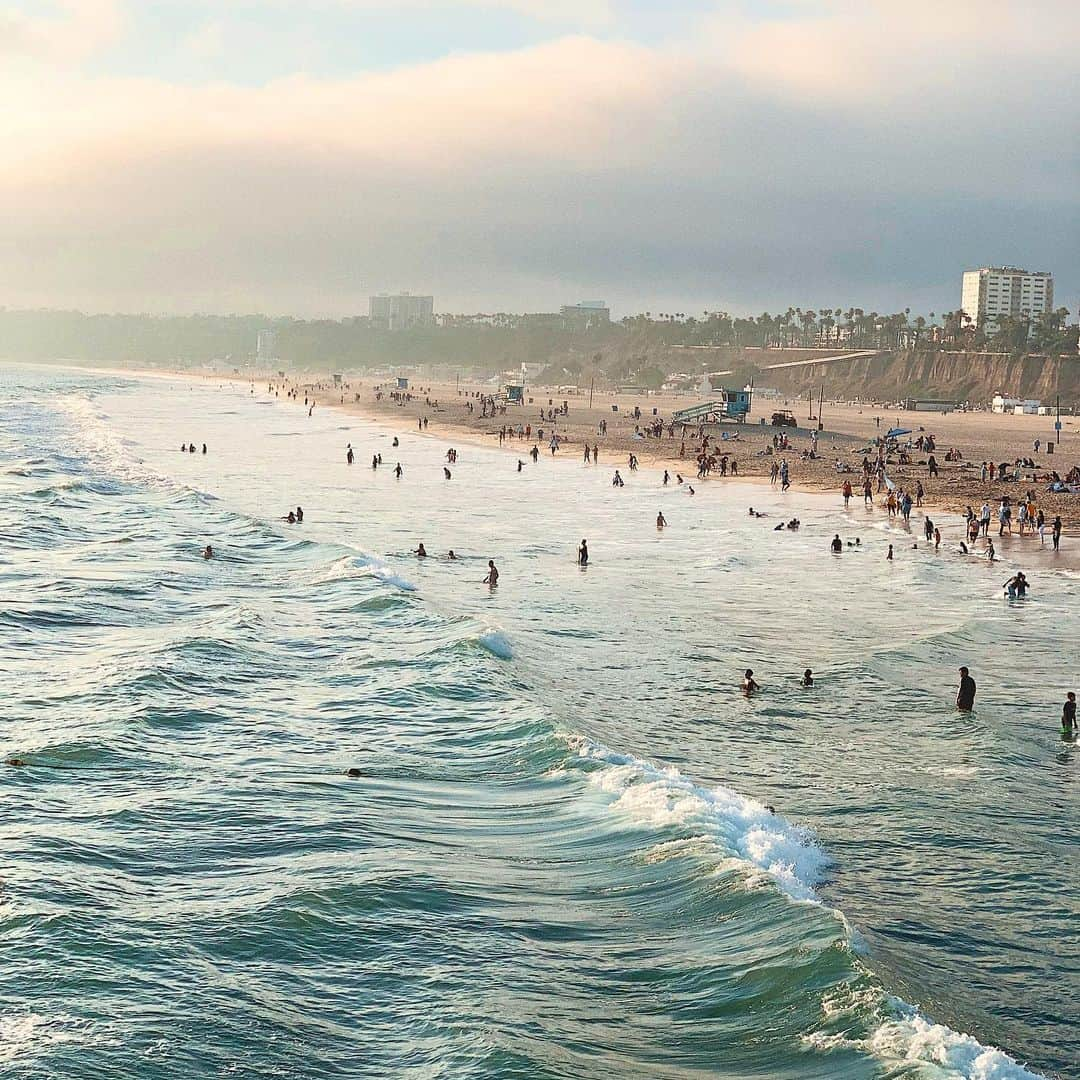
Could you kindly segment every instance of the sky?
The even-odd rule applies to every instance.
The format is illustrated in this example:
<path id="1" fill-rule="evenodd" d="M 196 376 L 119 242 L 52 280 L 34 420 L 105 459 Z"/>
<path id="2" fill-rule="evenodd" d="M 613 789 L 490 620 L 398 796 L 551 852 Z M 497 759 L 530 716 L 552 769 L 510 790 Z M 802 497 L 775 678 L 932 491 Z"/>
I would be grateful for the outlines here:
<path id="1" fill-rule="evenodd" d="M 437 312 L 549 311 L 580 300 L 604 299 L 615 312 L 777 311 L 792 305 L 936 313 L 959 307 L 962 270 L 1006 263 L 1055 273 L 1057 303 L 1076 311 L 1080 293 L 1080 7 L 1074 0 L 21 0 L 0 2 L 0 306 L 141 312 L 258 312 L 316 317 L 366 313 L 369 293 L 433 293 Z"/>

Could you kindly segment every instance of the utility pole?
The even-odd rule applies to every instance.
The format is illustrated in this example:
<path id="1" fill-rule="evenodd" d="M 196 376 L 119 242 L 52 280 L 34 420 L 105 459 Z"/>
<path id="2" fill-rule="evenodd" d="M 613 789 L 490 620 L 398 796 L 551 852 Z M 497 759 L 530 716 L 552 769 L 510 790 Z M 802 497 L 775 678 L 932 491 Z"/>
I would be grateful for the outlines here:
<path id="1" fill-rule="evenodd" d="M 593 403 L 593 394 L 595 381 L 595 377 L 593 377 L 590 382 L 589 403 L 589 408 L 591 412 Z"/>

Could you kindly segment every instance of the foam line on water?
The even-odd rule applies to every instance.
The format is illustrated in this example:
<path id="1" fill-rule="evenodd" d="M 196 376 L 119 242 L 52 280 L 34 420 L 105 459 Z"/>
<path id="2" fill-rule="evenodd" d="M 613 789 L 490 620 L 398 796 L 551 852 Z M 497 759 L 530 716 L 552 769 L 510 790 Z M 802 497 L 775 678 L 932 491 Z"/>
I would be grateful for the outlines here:
<path id="1" fill-rule="evenodd" d="M 743 870 L 750 889 L 771 882 L 793 901 L 818 905 L 833 914 L 844 927 L 852 954 L 862 953 L 860 937 L 840 911 L 824 904 L 815 892 L 829 861 L 810 829 L 789 822 L 760 802 L 724 787 L 706 788 L 692 782 L 673 767 L 660 767 L 629 754 L 618 753 L 581 735 L 562 736 L 581 762 L 591 767 L 589 783 L 612 798 L 608 808 L 636 823 L 661 829 L 683 828 L 685 835 L 660 841 L 646 853 L 650 862 L 683 855 L 714 858 L 717 871 Z M 890 1065 L 925 1066 L 919 1075 L 936 1080 L 1044 1080 L 1001 1050 L 981 1044 L 971 1036 L 932 1021 L 913 1006 L 878 989 L 880 1021 L 867 1038 L 856 1040 L 824 1033 L 808 1035 L 806 1043 L 822 1051 L 845 1047 L 861 1050 Z"/>
<path id="2" fill-rule="evenodd" d="M 581 736 L 569 736 L 567 742 L 582 761 L 601 766 L 589 772 L 589 783 L 611 797 L 610 808 L 636 822 L 659 828 L 688 827 L 698 835 L 708 836 L 722 857 L 722 865 L 731 866 L 733 860 L 751 872 L 747 883 L 757 886 L 768 876 L 792 900 L 820 903 L 814 890 L 829 859 L 815 842 L 811 830 L 789 823 L 762 803 L 724 787 L 709 789 L 697 785 L 672 767 L 660 767 L 628 754 L 621 754 Z"/>

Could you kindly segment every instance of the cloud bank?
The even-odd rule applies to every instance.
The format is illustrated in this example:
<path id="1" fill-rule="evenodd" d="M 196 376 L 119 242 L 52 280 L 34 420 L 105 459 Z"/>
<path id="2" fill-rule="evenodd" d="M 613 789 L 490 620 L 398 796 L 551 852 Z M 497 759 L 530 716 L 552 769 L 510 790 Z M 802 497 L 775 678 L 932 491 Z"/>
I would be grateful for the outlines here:
<path id="1" fill-rule="evenodd" d="M 541 310 L 586 296 L 603 296 L 623 310 L 759 309 L 801 302 L 940 310 L 957 305 L 962 268 L 1004 259 L 1056 271 L 1063 303 L 1080 289 L 1077 49 L 1080 15 L 1072 4 L 976 3 L 799 2 L 782 18 L 753 18 L 729 4 L 688 21 L 685 34 L 660 44 L 588 35 L 556 36 L 525 48 L 464 54 L 343 79 L 302 72 L 257 86 L 118 77 L 76 61 L 123 32 L 121 9 L 102 0 L 70 0 L 61 18 L 0 22 L 1 90 L 12 106 L 0 113 L 0 303 L 109 310 L 290 312 L 334 315 L 364 311 L 367 293 L 395 288 L 434 292 L 439 310 Z"/>

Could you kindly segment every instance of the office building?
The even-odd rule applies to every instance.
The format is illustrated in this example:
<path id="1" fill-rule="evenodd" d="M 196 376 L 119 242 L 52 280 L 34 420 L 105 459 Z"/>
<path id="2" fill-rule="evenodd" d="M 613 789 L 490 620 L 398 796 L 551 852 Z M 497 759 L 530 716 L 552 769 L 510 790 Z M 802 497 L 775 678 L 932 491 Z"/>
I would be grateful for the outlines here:
<path id="1" fill-rule="evenodd" d="M 596 326 L 602 326 L 610 323 L 610 311 L 604 301 L 583 301 L 575 305 L 563 305 L 560 310 L 560 315 L 565 326 L 575 329 L 589 329 Z"/>
<path id="2" fill-rule="evenodd" d="M 433 324 L 433 296 L 415 296 L 409 293 L 394 295 L 381 294 L 369 298 L 369 314 L 370 322 L 373 327 L 395 331 Z"/>
<path id="3" fill-rule="evenodd" d="M 963 276 L 961 310 L 981 329 L 991 331 L 995 330 L 1001 317 L 1034 319 L 1053 310 L 1053 277 L 1048 271 L 1031 272 L 1013 267 L 987 267 L 964 272 Z"/>

